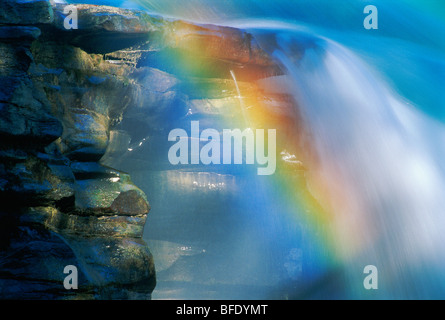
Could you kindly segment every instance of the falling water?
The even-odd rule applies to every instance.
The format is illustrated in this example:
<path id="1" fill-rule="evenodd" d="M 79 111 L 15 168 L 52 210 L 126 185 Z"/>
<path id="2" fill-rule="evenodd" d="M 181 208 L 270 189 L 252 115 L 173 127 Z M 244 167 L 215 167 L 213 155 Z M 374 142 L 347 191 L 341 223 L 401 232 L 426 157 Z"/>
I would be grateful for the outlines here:
<path id="1" fill-rule="evenodd" d="M 248 125 L 248 120 L 246 114 L 245 106 L 238 84 L 234 73 L 233 70 L 230 70 L 230 73 L 235 85 L 237 94 L 238 94 L 237 98 L 239 98 L 240 103 L 240 107 L 241 109 L 244 122 L 244 123 Z"/>
<path id="2" fill-rule="evenodd" d="M 361 284 L 363 266 L 374 265 L 378 268 L 382 287 L 377 296 L 383 298 L 423 298 L 445 297 L 445 252 L 443 248 L 445 220 L 445 174 L 443 162 L 445 147 L 445 126 L 417 111 L 414 107 L 395 94 L 367 65 L 351 52 L 333 41 L 296 32 L 284 32 L 276 36 L 277 47 L 273 53 L 289 73 L 291 83 L 289 87 L 298 102 L 299 107 L 314 139 L 314 144 L 320 164 L 309 177 L 315 191 L 319 183 L 327 186 L 328 198 L 326 205 L 334 216 L 332 227 L 336 236 L 339 255 L 343 257 L 350 284 L 349 293 L 351 297 L 359 297 L 363 295 Z M 301 59 L 293 60 L 296 48 L 304 51 Z"/>

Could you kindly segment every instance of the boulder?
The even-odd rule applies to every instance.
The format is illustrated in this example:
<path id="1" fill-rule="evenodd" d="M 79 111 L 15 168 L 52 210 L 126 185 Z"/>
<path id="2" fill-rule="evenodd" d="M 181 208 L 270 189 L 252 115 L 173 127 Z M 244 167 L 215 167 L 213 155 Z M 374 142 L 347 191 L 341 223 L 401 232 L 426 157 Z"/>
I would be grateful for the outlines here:
<path id="1" fill-rule="evenodd" d="M 145 195 L 142 191 L 131 182 L 129 175 L 120 172 L 119 177 L 98 179 L 76 180 L 75 186 L 76 209 L 79 215 L 93 215 L 97 216 L 101 215 L 114 216 L 112 215 L 131 216 L 135 216 L 143 214 L 148 214 L 150 208 Z M 133 204 L 128 202 L 133 200 Z"/>
<path id="2" fill-rule="evenodd" d="M 134 190 L 125 191 L 120 193 L 114 200 L 110 207 L 112 211 L 117 213 L 118 215 L 129 216 L 147 214 L 150 208 L 146 200 L 141 195 L 138 191 Z"/>

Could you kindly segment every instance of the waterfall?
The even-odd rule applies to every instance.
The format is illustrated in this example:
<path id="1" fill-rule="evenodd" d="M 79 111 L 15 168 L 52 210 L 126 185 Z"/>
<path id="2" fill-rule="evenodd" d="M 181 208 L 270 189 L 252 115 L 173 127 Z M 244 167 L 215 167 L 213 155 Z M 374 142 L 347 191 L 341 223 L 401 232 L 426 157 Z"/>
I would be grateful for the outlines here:
<path id="1" fill-rule="evenodd" d="M 244 124 L 249 124 L 249 122 L 247 118 L 245 105 L 237 81 L 234 73 L 233 70 L 230 70 L 230 73 L 235 85 L 237 94 L 237 98 L 239 98 L 240 103 L 240 107 L 241 109 L 244 122 Z"/>
<path id="2" fill-rule="evenodd" d="M 313 139 L 313 145 L 317 153 L 319 166 L 315 167 L 309 163 L 309 183 L 317 196 L 318 185 L 322 184 L 328 193 L 324 204 L 333 216 L 331 228 L 335 235 L 339 255 L 343 260 L 351 296 L 358 297 L 363 290 L 363 266 L 375 265 L 379 271 L 382 298 L 408 298 L 443 297 L 445 286 L 444 280 L 445 200 L 443 193 L 445 186 L 443 159 L 445 132 L 443 125 L 422 114 L 392 91 L 390 87 L 382 81 L 374 71 L 350 51 L 333 41 L 296 32 L 282 32 L 276 36 L 277 46 L 272 53 L 288 72 L 290 80 L 289 89 L 294 95 Z M 297 46 L 302 58 L 294 60 Z"/>

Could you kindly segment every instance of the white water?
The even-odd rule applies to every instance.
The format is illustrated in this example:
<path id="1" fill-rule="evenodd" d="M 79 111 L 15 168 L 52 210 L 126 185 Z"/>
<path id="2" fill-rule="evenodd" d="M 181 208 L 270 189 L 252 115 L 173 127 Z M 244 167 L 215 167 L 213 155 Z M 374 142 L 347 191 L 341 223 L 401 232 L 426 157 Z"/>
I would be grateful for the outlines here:
<path id="1" fill-rule="evenodd" d="M 445 297 L 445 287 L 445 175 L 443 163 L 445 146 L 445 127 L 415 110 L 412 106 L 395 95 L 387 85 L 364 63 L 351 52 L 340 45 L 328 40 L 295 33 L 287 33 L 276 37 L 277 48 L 272 53 L 288 71 L 290 78 L 289 89 L 295 96 L 307 125 L 313 137 L 320 165 L 313 169 L 310 180 L 314 189 L 320 191 L 317 185 L 322 184 L 329 195 L 325 204 L 334 216 L 334 222 L 331 227 L 334 231 L 340 256 L 344 259 L 351 297 L 359 297 L 363 292 L 363 267 L 371 263 L 379 269 L 380 285 L 378 296 L 386 298 L 410 298 Z M 296 48 L 305 50 L 302 59 L 294 60 Z"/>

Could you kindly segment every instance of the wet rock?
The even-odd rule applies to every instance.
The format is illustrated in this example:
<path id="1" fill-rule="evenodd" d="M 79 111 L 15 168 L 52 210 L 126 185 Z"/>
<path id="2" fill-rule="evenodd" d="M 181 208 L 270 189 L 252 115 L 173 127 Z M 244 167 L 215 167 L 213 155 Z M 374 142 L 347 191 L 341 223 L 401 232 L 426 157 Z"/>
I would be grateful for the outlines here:
<path id="1" fill-rule="evenodd" d="M 142 89 L 151 91 L 156 92 L 163 93 L 174 90 L 175 86 L 181 81 L 173 75 L 154 68 L 148 67 L 142 67 L 134 70 L 131 74 L 132 78 L 140 85 Z"/>
<path id="2" fill-rule="evenodd" d="M 82 237 L 118 237 L 141 238 L 143 233 L 144 226 L 146 221 L 147 213 L 130 216 L 121 216 L 117 215 L 109 216 L 82 216 L 75 214 L 65 213 L 53 207 L 36 207 L 31 209 L 29 214 L 20 218 L 23 221 L 38 223 L 42 224 L 48 228 L 60 233 Z"/>
<path id="3" fill-rule="evenodd" d="M 0 251 L 0 298 L 5 299 L 72 299 L 81 294 L 86 298 L 93 298 L 95 293 L 94 290 L 88 283 L 88 279 L 77 258 L 74 252 L 60 236 L 56 233 L 48 230 L 42 226 L 37 224 L 29 224 L 14 228 L 14 235 L 9 239 L 9 244 Z M 66 290 L 63 285 L 63 281 L 66 276 L 63 272 L 66 265 L 73 265 L 78 267 L 79 290 L 75 292 Z"/>
<path id="4" fill-rule="evenodd" d="M 183 93 L 174 87 L 181 81 L 173 75 L 154 68 L 142 67 L 135 70 L 131 75 L 134 80 L 133 89 L 134 87 L 134 98 L 132 102 L 125 110 L 122 116 L 123 120 L 120 127 L 124 130 L 130 130 L 133 134 L 137 128 L 144 128 L 147 130 L 132 136 L 136 138 L 142 138 L 148 135 L 149 132 L 159 130 L 163 128 L 162 124 L 167 122 L 172 119 L 180 117 L 187 113 L 185 102 L 186 98 Z M 150 122 L 150 126 L 144 125 Z M 136 123 L 141 125 L 135 125 Z"/>
<path id="5" fill-rule="evenodd" d="M 127 152 L 131 141 L 131 137 L 126 131 L 122 130 L 110 130 L 110 134 L 109 143 L 106 152 L 102 158 L 101 157 L 100 163 L 106 166 L 110 166 L 111 164 L 116 163 L 114 160 L 118 159 Z M 119 169 L 119 166 L 114 168 Z"/>
<path id="6" fill-rule="evenodd" d="M 145 194 L 131 182 L 130 178 L 127 174 L 121 173 L 119 177 L 98 179 L 81 180 L 77 180 L 75 184 L 76 192 L 76 209 L 82 215 L 116 215 L 116 214 L 128 216 L 143 214 L 147 214 L 149 210 L 149 206 Z M 137 201 L 133 204 L 128 204 L 129 198 Z M 125 192 L 132 191 L 128 193 Z"/>
<path id="7" fill-rule="evenodd" d="M 108 142 L 109 126 L 119 121 L 126 107 L 134 102 L 135 88 L 131 85 L 127 73 L 129 72 L 126 67 L 117 68 L 113 64 L 104 62 L 98 55 L 90 55 L 80 49 L 70 47 L 62 44 L 35 42 L 32 48 L 36 63 L 32 70 L 32 77 L 37 87 L 46 92 L 49 100 L 55 108 L 58 115 L 62 118 L 64 129 L 60 145 L 61 151 L 74 161 L 98 161 L 105 152 Z"/>
<path id="8" fill-rule="evenodd" d="M 0 101 L 5 103 L 11 100 L 14 96 L 15 90 L 21 86 L 31 86 L 26 73 L 32 60 L 32 56 L 30 53 L 28 48 L 20 43 L 20 46 L 15 46 L 7 42 L 0 42 L 0 78 L 3 85 L 0 87 Z M 31 92 L 27 95 L 29 96 Z"/>
<path id="9" fill-rule="evenodd" d="M 4 103 L 0 103 L 0 112 L 2 116 L 0 119 L 0 136 L 4 137 L 6 143 L 9 141 L 13 143 L 19 140 L 29 145 L 31 142 L 46 145 L 58 138 L 62 133 L 62 126 L 59 120 L 42 110 L 37 110 L 33 108 L 29 108 L 18 106 L 14 104 Z"/>
<path id="10" fill-rule="evenodd" d="M 73 180 L 72 173 L 68 170 L 64 170 L 55 166 L 50 167 L 48 164 L 32 155 L 27 155 L 25 161 L 5 163 L 3 172 L 1 178 L 5 181 L 2 188 L 2 199 L 5 200 L 9 198 L 10 202 L 18 201 L 22 205 L 53 204 L 61 199 L 73 196 L 74 192 L 72 184 Z"/>
<path id="11" fill-rule="evenodd" d="M 111 205 L 111 210 L 121 215 L 131 215 L 131 216 L 135 215 L 146 214 L 150 209 L 148 204 L 144 198 L 135 190 L 131 190 L 122 192 L 121 192 Z"/>
<path id="12" fill-rule="evenodd" d="M 36 27 L 26 26 L 1 26 L 0 29 L 0 39 L 2 39 L 2 41 L 9 40 L 33 40 L 37 39 L 40 35 L 41 33 L 40 29 Z"/>
<path id="13" fill-rule="evenodd" d="M 171 46 L 189 51 L 191 54 L 220 60 L 233 61 L 238 63 L 262 66 L 273 66 L 274 64 L 270 58 L 259 46 L 251 34 L 236 28 L 224 27 L 212 25 L 203 25 L 193 24 L 183 21 L 174 21 L 168 26 L 170 29 L 166 36 Z"/>
<path id="14" fill-rule="evenodd" d="M 33 57 L 29 49 L 31 45 L 31 41 L 37 38 L 40 34 L 40 30 L 34 27 L 12 26 L 0 27 L 0 80 L 2 84 L 0 88 L 0 111 L 2 115 L 0 119 L 0 134 L 4 139 L 4 143 L 14 143 L 18 140 L 25 145 L 31 145 L 35 143 L 46 145 L 58 138 L 62 132 L 62 125 L 59 120 L 50 113 L 50 108 L 45 99 L 43 94 L 36 89 L 27 72 L 33 61 Z"/>
<path id="15" fill-rule="evenodd" d="M 98 161 L 105 152 L 108 141 L 107 128 L 108 130 L 108 118 L 102 115 L 82 110 L 73 110 L 69 120 L 65 121 L 65 130 L 62 137 L 65 146 L 61 151 L 71 159 L 74 160 Z"/>
<path id="16" fill-rule="evenodd" d="M 209 25 L 194 24 L 179 20 L 164 22 L 161 45 L 157 43 L 156 50 L 149 50 L 141 55 L 138 66 L 150 66 L 183 77 L 217 78 L 232 79 L 231 71 L 235 73 L 239 80 L 250 81 L 284 73 L 273 61 L 268 54 L 261 49 L 250 33 L 234 28 Z M 157 42 L 156 37 L 152 41 Z"/>
<path id="17" fill-rule="evenodd" d="M 0 252 L 0 298 L 5 299 L 149 299 L 155 285 L 155 270 L 152 255 L 142 240 L 133 238 L 97 237 L 94 233 L 86 237 L 49 230 L 36 222 L 35 217 L 40 215 L 45 208 L 40 209 L 19 214 L 21 221 Z M 64 279 L 67 275 L 63 272 L 66 265 L 76 266 L 78 273 L 78 290 L 66 290 L 63 285 Z M 4 224 L 4 213 L 0 213 L 0 221 Z"/>
<path id="18" fill-rule="evenodd" d="M 0 23 L 9 24 L 22 24 L 26 25 L 35 24 L 40 24 L 51 23 L 54 18 L 53 9 L 51 4 L 49 0 L 2 0 L 0 3 Z"/>
<path id="19" fill-rule="evenodd" d="M 142 239 L 102 237 L 96 238 L 83 238 L 67 236 L 66 240 L 78 257 L 82 257 L 82 263 L 93 284 L 99 291 L 101 299 L 141 299 L 145 300 L 150 299 L 151 293 L 156 285 L 154 261 L 151 253 Z"/>
<path id="20" fill-rule="evenodd" d="M 104 31 L 110 32 L 129 33 L 146 33 L 155 31 L 160 29 L 160 23 L 163 19 L 159 17 L 155 17 L 143 11 L 118 8 L 109 6 L 102 6 L 86 4 L 74 4 L 77 11 L 79 21 L 78 26 L 79 30 L 89 31 L 98 34 Z M 65 4 L 55 4 L 54 8 L 55 16 L 54 25 L 60 29 L 64 29 L 63 25 L 63 21 L 67 15 L 62 12 L 65 7 Z"/>
<path id="21" fill-rule="evenodd" d="M 70 166 L 77 180 L 95 179 L 110 178 L 118 178 L 121 174 L 116 170 L 103 166 L 96 162 L 71 162 Z"/>
<path id="22" fill-rule="evenodd" d="M 56 4 L 54 8 L 54 21 L 53 26 L 61 32 L 70 32 L 70 38 L 64 39 L 71 44 L 77 46 L 90 53 L 107 53 L 130 47 L 148 41 L 148 34 L 159 31 L 162 25 L 162 18 L 152 16 L 142 11 L 124 9 L 112 7 L 83 4 L 76 4 L 78 19 L 78 29 L 74 30 L 66 30 L 64 26 L 64 20 L 67 15 L 63 13 L 64 4 Z"/>

